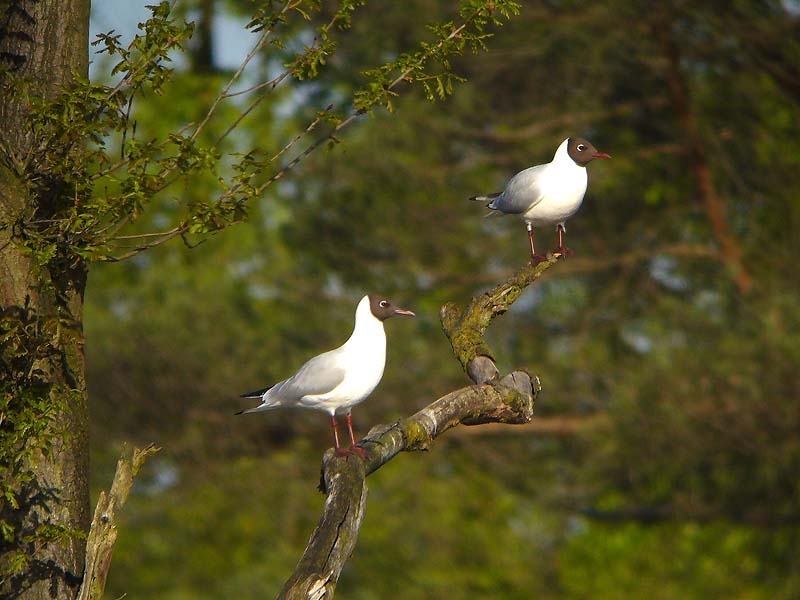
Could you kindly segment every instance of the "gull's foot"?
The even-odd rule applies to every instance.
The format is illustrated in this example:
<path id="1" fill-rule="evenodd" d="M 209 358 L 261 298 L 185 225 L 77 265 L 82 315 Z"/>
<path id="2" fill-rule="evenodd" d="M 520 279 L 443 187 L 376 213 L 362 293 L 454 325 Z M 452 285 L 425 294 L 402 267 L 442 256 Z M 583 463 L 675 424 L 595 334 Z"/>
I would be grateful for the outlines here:
<path id="1" fill-rule="evenodd" d="M 541 263 L 547 261 L 547 257 L 542 255 L 536 254 L 531 256 L 531 260 L 530 262 L 531 266 L 536 266 Z"/>
<path id="2" fill-rule="evenodd" d="M 554 254 L 558 254 L 565 258 L 574 255 L 574 251 L 571 249 L 565 246 L 559 246 L 554 250 Z"/>
<path id="3" fill-rule="evenodd" d="M 335 454 L 338 456 L 347 456 L 356 455 L 363 459 L 367 459 L 367 454 L 365 449 L 359 446 L 355 445 L 351 445 L 350 447 L 344 448 L 339 447 L 335 449 Z"/>

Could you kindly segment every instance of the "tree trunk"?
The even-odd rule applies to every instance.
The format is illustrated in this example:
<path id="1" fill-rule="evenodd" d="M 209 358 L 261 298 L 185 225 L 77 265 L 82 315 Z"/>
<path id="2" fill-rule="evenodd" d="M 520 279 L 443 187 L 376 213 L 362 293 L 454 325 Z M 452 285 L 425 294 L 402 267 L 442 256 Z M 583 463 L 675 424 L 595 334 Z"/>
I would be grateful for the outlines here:
<path id="1" fill-rule="evenodd" d="M 89 522 L 88 449 L 88 413 L 84 371 L 82 312 L 86 277 L 85 263 L 77 257 L 59 254 L 46 259 L 41 246 L 55 241 L 36 237 L 38 224 L 57 218 L 70 201 L 67 183 L 44 176 L 32 158 L 40 141 L 27 123 L 25 101 L 4 99 L 0 104 L 0 331 L 2 338 L 0 369 L 2 398 L 0 425 L 2 451 L 0 517 L 5 537 L 0 550 L 0 597 L 30 600 L 75 598 L 83 575 L 85 535 Z M 46 97 L 69 85 L 75 74 L 87 76 L 90 0 L 0 0 L 0 64 L 7 77 L 22 78 L 30 94 Z M 12 462 L 14 454 L 22 460 Z"/>

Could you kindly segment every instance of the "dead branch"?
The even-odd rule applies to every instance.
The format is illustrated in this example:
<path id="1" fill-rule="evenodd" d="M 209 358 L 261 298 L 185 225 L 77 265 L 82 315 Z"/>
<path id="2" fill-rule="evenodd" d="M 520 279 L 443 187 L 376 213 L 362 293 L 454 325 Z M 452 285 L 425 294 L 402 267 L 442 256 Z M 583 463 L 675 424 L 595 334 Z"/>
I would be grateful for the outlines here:
<path id="1" fill-rule="evenodd" d="M 451 303 L 441 308 L 442 327 L 451 343 L 455 356 L 476 384 L 448 393 L 412 416 L 392 424 L 375 426 L 358 445 L 365 450 L 366 456 L 337 456 L 331 448 L 323 458 L 320 487 L 327 495 L 322 515 L 296 568 L 278 596 L 279 600 L 331 600 L 342 569 L 355 547 L 366 504 L 366 478 L 402 451 L 427 451 L 436 438 L 457 425 L 477 425 L 489 423 L 523 424 L 532 421 L 534 403 L 540 389 L 539 378 L 519 369 L 501 378 L 490 352 L 483 339 L 483 334 L 493 319 L 508 310 L 526 288 L 557 262 L 557 255 L 534 267 L 526 266 L 489 291 L 477 297 L 463 310 Z"/>
<path id="2" fill-rule="evenodd" d="M 538 379 L 523 371 L 516 371 L 499 380 L 468 387 L 449 393 L 410 417 L 389 425 L 375 426 L 359 444 L 367 453 L 366 459 L 355 456 L 340 457 L 331 448 L 324 455 L 320 487 L 328 494 L 321 518 L 296 569 L 278 596 L 282 600 L 328 600 L 333 597 L 335 587 L 344 564 L 354 549 L 364 513 L 367 493 L 365 478 L 401 452 L 427 450 L 440 435 L 459 424 L 474 425 L 485 423 L 527 423 L 532 419 L 534 401 L 539 390 Z"/>
<path id="3" fill-rule="evenodd" d="M 117 538 L 116 511 L 124 506 L 132 486 L 133 480 L 148 457 L 160 450 L 151 445 L 143 449 L 124 447 L 116 469 L 110 492 L 101 492 L 95 510 L 88 536 L 86 547 L 85 572 L 77 600 L 98 600 L 102 599 L 113 550 Z"/>

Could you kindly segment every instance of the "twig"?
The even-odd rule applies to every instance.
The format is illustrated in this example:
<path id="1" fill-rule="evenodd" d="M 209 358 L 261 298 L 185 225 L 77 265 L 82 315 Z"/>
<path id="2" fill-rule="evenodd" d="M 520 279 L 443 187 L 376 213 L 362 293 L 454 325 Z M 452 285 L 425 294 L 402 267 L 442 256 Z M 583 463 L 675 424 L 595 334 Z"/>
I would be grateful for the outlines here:
<path id="1" fill-rule="evenodd" d="M 175 238 L 184 234 L 188 231 L 189 226 L 184 224 L 166 232 L 151 234 L 142 234 L 128 237 L 132 239 L 139 238 L 146 236 L 163 236 L 153 241 L 132 247 L 125 253 L 117 255 L 109 255 L 99 259 L 106 262 L 116 262 L 128 259 L 148 249 L 159 246 Z"/>
<path id="2" fill-rule="evenodd" d="M 189 139 L 194 141 L 213 115 L 218 105 L 227 97 L 231 88 L 239 78 L 247 66 L 260 50 L 265 42 L 273 32 L 273 28 L 265 29 L 253 47 L 212 103 L 204 118 L 198 125 L 192 134 Z M 293 3 L 289 0 L 283 6 L 279 14 L 280 17 L 287 12 Z M 274 20 L 277 24 L 278 19 Z"/>
<path id="3" fill-rule="evenodd" d="M 257 91 L 264 88 L 270 88 L 274 89 L 278 85 L 287 77 L 292 73 L 288 68 L 282 72 L 271 80 L 259 83 L 245 89 L 234 92 L 230 92 L 226 94 L 226 99 L 248 94 L 254 91 Z"/>
<path id="4" fill-rule="evenodd" d="M 257 189 L 259 193 L 276 181 L 281 178 L 318 147 L 328 141 L 334 139 L 336 134 L 368 111 L 364 107 L 356 110 L 330 130 L 326 135 L 316 140 L 311 144 L 300 154 L 274 174 Z M 472 19 L 468 19 L 458 27 L 452 30 L 450 34 L 433 47 L 423 56 L 419 62 L 426 61 L 443 47 L 445 43 L 459 36 Z M 387 91 L 392 90 L 403 81 L 414 71 L 415 66 L 409 66 L 398 75 L 391 83 L 386 86 Z"/>
<path id="5" fill-rule="evenodd" d="M 237 117 L 215 141 L 213 146 L 218 147 L 223 140 L 240 124 L 242 120 L 264 100 L 267 96 L 262 94 L 256 97 L 245 110 L 242 111 Z M 289 75 L 288 69 L 279 76 L 268 82 L 263 83 L 248 89 L 235 93 L 227 94 L 229 98 L 265 87 L 271 86 L 273 90 L 285 77 Z"/>

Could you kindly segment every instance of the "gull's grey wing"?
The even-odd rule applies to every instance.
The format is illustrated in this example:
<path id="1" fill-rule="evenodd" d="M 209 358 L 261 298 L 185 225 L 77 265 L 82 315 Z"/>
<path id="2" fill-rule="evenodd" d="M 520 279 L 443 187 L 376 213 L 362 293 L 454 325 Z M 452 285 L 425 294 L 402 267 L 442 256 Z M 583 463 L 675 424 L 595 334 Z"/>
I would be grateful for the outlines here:
<path id="1" fill-rule="evenodd" d="M 509 181 L 501 195 L 496 198 L 489 204 L 489 208 L 510 214 L 522 214 L 542 200 L 542 193 L 538 184 L 538 180 L 545 165 L 538 165 L 524 170 L 518 173 Z"/>
<path id="2" fill-rule="evenodd" d="M 345 370 L 338 366 L 336 350 L 316 356 L 309 360 L 300 368 L 296 374 L 274 387 L 279 388 L 276 392 L 282 398 L 298 400 L 304 396 L 310 396 L 326 394 L 338 386 L 345 379 Z"/>

